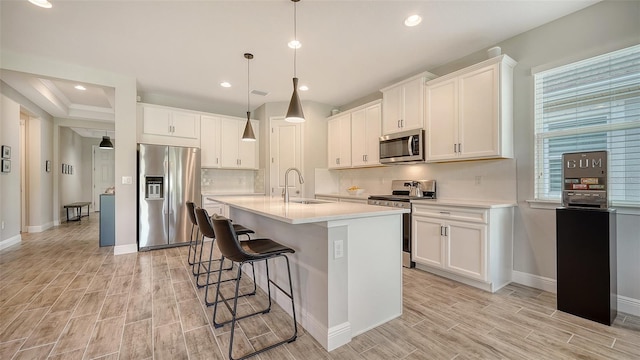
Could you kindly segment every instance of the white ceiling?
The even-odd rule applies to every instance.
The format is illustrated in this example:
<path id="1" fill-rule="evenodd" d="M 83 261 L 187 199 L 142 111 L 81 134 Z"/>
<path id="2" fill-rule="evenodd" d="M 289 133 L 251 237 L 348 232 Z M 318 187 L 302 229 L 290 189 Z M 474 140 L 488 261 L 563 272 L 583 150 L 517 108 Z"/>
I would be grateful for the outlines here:
<path id="1" fill-rule="evenodd" d="M 0 5 L 0 44 L 2 50 L 31 55 L 132 76 L 137 79 L 138 92 L 205 103 L 225 103 L 242 110 L 247 100 L 247 63 L 242 54 L 250 51 L 256 56 L 251 62 L 251 89 L 268 92 L 268 96 L 251 95 L 252 109 L 266 102 L 288 101 L 292 92 L 293 52 L 286 43 L 293 38 L 293 3 L 288 0 L 224 1 L 145 1 L 51 0 L 53 9 L 43 9 L 30 4 L 27 0 L 1 0 Z M 301 84 L 308 85 L 311 90 L 301 93 L 302 99 L 339 106 L 355 100 L 410 75 L 442 65 L 471 53 L 490 48 L 499 42 L 593 4 L 598 0 L 508 1 L 471 0 L 467 1 L 394 1 L 354 0 L 350 1 L 302 0 L 298 5 L 298 39 L 303 43 L 297 54 L 297 73 Z M 72 87 L 76 84 L 60 79 L 49 79 L 4 70 L 0 74 L 3 80 L 54 116 L 113 121 L 113 89 L 83 84 L 89 89 L 81 93 Z M 403 18 L 415 12 L 424 18 L 419 26 L 410 29 L 403 25 Z M 230 88 L 219 87 L 220 81 L 228 81 L 234 85 Z"/>

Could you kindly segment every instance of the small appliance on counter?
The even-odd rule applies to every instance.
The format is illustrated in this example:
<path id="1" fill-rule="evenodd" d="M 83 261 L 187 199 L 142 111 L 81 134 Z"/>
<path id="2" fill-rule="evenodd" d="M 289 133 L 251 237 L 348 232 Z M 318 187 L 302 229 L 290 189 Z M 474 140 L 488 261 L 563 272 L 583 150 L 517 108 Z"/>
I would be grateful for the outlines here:
<path id="1" fill-rule="evenodd" d="M 387 195 L 371 195 L 368 199 L 368 204 L 373 205 L 396 207 L 411 209 L 411 201 L 422 200 L 431 200 L 436 199 L 436 184 L 435 180 L 393 180 L 391 194 Z M 411 213 L 404 213 L 403 218 L 403 267 L 414 268 L 415 264 L 411 259 Z"/>
<path id="2" fill-rule="evenodd" d="M 557 262 L 557 305 L 558 310 L 611 326 L 617 314 L 616 210 L 608 208 L 607 173 L 607 151 L 596 151 L 591 152 L 569 153 L 563 154 L 563 176 L 562 207 L 556 209 Z"/>

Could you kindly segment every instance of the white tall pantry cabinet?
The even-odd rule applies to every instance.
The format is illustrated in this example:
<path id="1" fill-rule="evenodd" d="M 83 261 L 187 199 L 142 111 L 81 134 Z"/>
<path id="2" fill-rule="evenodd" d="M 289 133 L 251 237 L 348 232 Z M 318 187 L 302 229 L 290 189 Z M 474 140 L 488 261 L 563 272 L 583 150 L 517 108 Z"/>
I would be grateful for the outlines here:
<path id="1" fill-rule="evenodd" d="M 517 63 L 505 54 L 475 65 L 427 82 L 425 95 L 427 150 L 426 158 L 428 162 L 451 161 L 492 158 L 513 158 L 513 68 Z"/>

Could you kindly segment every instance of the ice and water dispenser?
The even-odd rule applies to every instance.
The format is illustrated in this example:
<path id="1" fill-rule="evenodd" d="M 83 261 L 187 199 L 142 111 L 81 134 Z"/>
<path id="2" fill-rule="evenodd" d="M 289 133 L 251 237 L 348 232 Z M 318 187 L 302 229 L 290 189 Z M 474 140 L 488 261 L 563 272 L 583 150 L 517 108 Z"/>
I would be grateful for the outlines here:
<path id="1" fill-rule="evenodd" d="M 592 152 L 570 153 L 563 154 L 563 178 L 562 207 L 556 209 L 557 279 L 557 306 L 558 310 L 608 325 L 613 322 L 617 314 L 617 262 L 616 239 L 616 211 L 608 207 L 607 151 L 594 151 Z"/>
<path id="2" fill-rule="evenodd" d="M 164 199 L 164 176 L 145 176 L 145 199 L 150 200 L 160 199 Z"/>

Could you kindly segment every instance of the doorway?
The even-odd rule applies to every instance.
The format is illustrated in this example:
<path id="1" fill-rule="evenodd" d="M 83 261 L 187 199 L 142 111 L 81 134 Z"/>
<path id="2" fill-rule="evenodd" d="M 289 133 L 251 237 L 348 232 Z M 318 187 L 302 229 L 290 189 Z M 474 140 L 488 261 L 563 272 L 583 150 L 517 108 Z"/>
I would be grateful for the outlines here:
<path id="1" fill-rule="evenodd" d="M 93 203 L 93 208 L 96 213 L 100 208 L 100 195 L 105 193 L 107 189 L 115 186 L 115 176 L 114 172 L 115 168 L 115 152 L 111 149 L 102 149 L 95 145 L 93 145 L 92 167 L 93 169 L 92 175 Z"/>
<path id="2" fill-rule="evenodd" d="M 302 123 L 296 123 L 286 122 L 283 117 L 270 118 L 270 170 L 269 174 L 270 184 L 270 195 L 275 196 L 279 196 L 283 191 L 285 183 L 285 173 L 288 168 L 295 167 L 302 170 L 302 148 L 301 144 L 302 134 Z M 289 186 L 291 196 L 299 197 L 302 192 L 303 185 L 299 184 L 296 173 L 289 173 Z"/>

